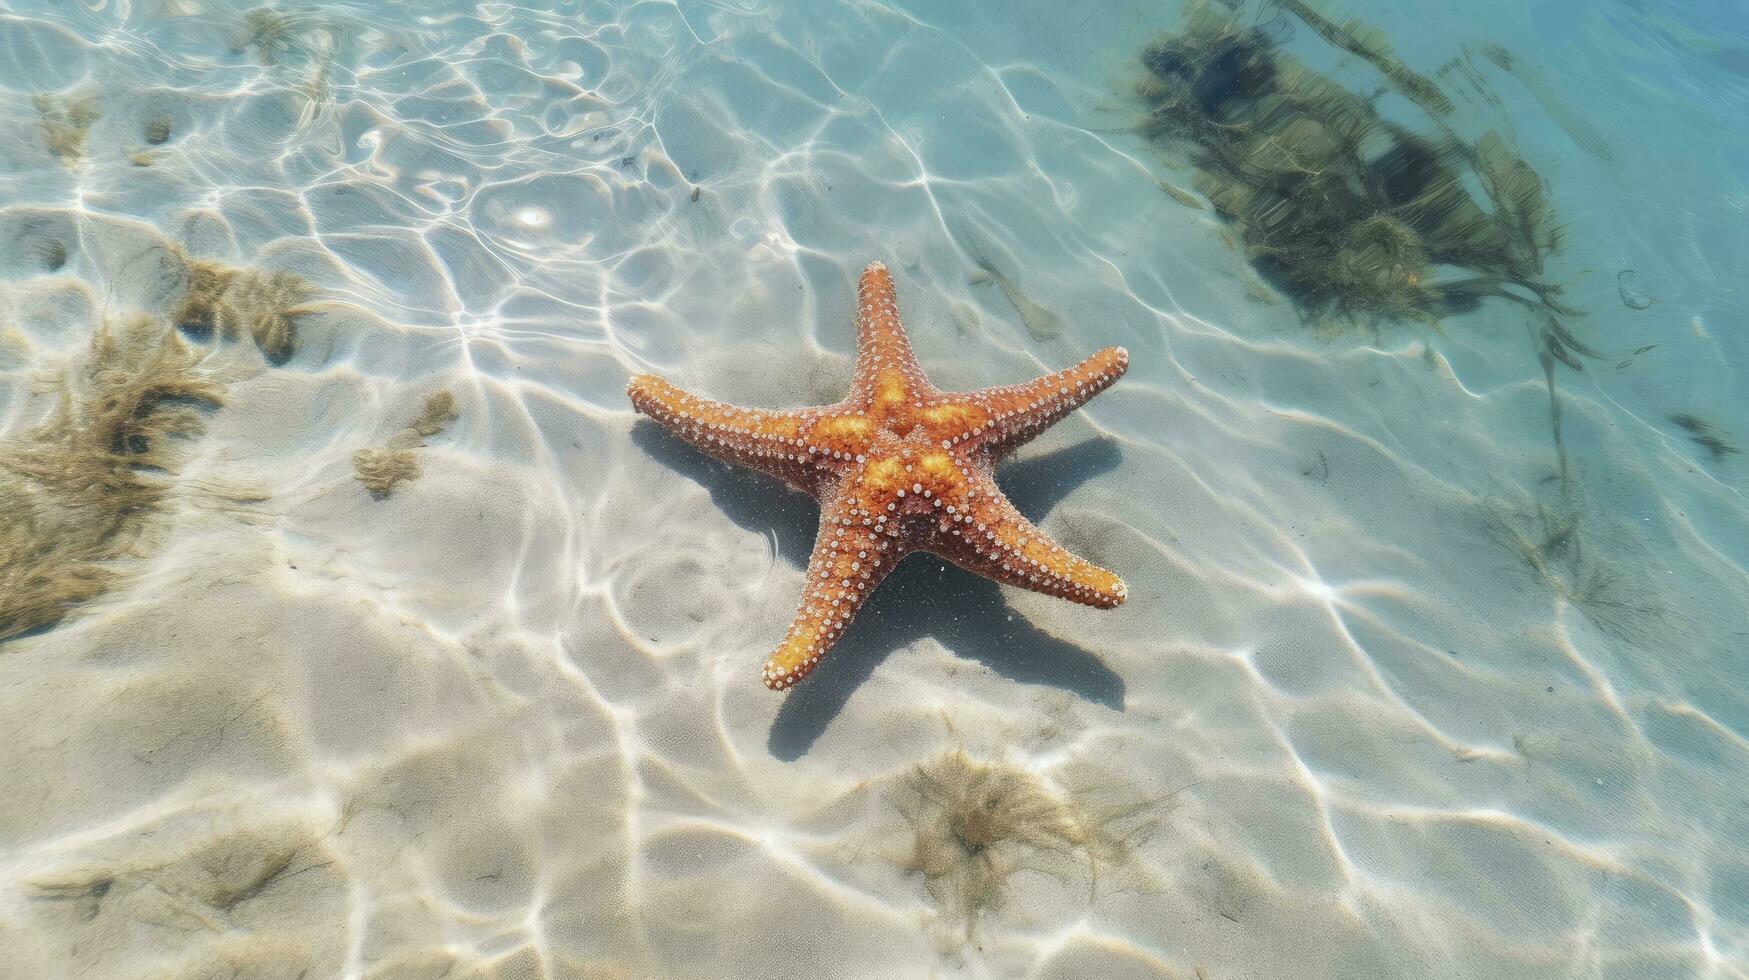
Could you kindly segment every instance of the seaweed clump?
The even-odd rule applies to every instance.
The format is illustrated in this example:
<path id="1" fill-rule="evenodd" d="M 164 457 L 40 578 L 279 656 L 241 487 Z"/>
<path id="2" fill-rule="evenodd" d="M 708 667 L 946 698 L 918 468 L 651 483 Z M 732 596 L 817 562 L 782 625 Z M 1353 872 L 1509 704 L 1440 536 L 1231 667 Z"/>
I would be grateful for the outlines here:
<path id="1" fill-rule="evenodd" d="M 424 440 L 440 432 L 458 416 L 453 395 L 445 389 L 429 394 L 419 416 L 388 440 L 382 448 L 357 450 L 353 457 L 356 477 L 376 499 L 385 499 L 401 481 L 416 479 L 422 471 L 419 459 L 413 450 L 424 446 Z"/>
<path id="2" fill-rule="evenodd" d="M 110 589 L 118 573 L 109 563 L 127 553 L 147 519 L 163 507 L 174 468 L 173 439 L 199 434 L 203 426 L 201 407 L 220 404 L 224 388 L 197 369 L 200 356 L 160 323 L 142 318 L 116 330 L 105 324 L 97 331 L 79 384 L 67 386 L 57 414 L 38 431 L 0 448 L 0 599 L 0 640 L 54 624 L 76 606 Z"/>
<path id="3" fill-rule="evenodd" d="M 60 96 L 36 95 L 32 101 L 40 116 L 39 124 L 46 147 L 58 159 L 67 164 L 77 163 L 84 157 L 86 140 L 91 126 L 101 114 L 91 96 Z"/>
<path id="4" fill-rule="evenodd" d="M 1027 771 L 1009 765 L 980 763 L 957 751 L 916 767 L 904 782 L 896 803 L 912 829 L 911 850 L 899 863 L 905 871 L 923 876 L 928 896 L 955 921 L 963 921 L 969 938 L 980 915 L 1001 906 L 1009 877 L 1020 870 L 1032 870 L 1061 877 L 1077 874 L 1085 862 L 1090 890 L 1097 880 L 1101 862 L 1114 865 L 1127 855 L 1129 840 L 1152 830 L 1152 823 L 1134 827 L 1129 834 L 1113 833 L 1114 822 L 1148 808 L 1148 804 L 1099 816 L 1056 792 Z"/>
<path id="5" fill-rule="evenodd" d="M 1579 312 L 1560 301 L 1562 290 L 1545 272 L 1546 261 L 1563 243 L 1542 177 L 1493 130 L 1467 141 L 1443 121 L 1454 105 L 1432 80 L 1401 65 L 1380 33 L 1357 22 L 1338 27 L 1298 0 L 1275 0 L 1325 40 L 1368 63 L 1427 116 L 1428 125 L 1419 132 L 1383 113 L 1377 94 L 1357 94 L 1281 49 L 1284 20 L 1256 26 L 1192 0 L 1182 33 L 1164 36 L 1143 49 L 1140 60 L 1147 73 L 1137 89 L 1148 107 L 1143 134 L 1187 155 L 1196 169 L 1196 186 L 1214 206 L 1257 271 L 1290 299 L 1307 319 L 1355 322 L 1420 321 L 1432 324 L 1496 298 L 1525 309 L 1550 391 L 1553 425 L 1564 478 L 1567 470 L 1553 376 L 1555 361 L 1583 371 L 1582 358 L 1600 356 L 1574 336 L 1569 323 Z"/>
<path id="6" fill-rule="evenodd" d="M 1276 30 L 1250 25 L 1192 3 L 1185 32 L 1153 42 L 1141 55 L 1149 74 L 1139 88 L 1151 111 L 1144 128 L 1148 136 L 1189 147 L 1199 187 L 1233 228 L 1252 262 L 1311 315 L 1334 313 L 1355 318 L 1428 318 L 1469 309 L 1486 297 L 1503 297 L 1557 319 L 1574 314 L 1555 300 L 1561 289 L 1543 279 L 1544 260 L 1561 243 L 1540 177 L 1492 131 L 1469 145 L 1443 127 L 1422 135 L 1384 117 L 1375 98 L 1355 93 L 1306 67 L 1279 46 Z M 1381 38 L 1357 25 L 1339 29 L 1298 2 L 1285 5 L 1346 51 L 1358 52 L 1433 116 L 1453 109 L 1432 81 L 1399 65 Z M 1562 352 L 1584 349 L 1557 323 L 1549 325 Z M 1486 206 L 1470 192 L 1471 183 L 1483 189 Z"/>
<path id="7" fill-rule="evenodd" d="M 231 267 L 207 260 L 191 260 L 188 265 L 187 284 L 173 314 L 174 322 L 192 337 L 203 340 L 216 330 L 232 340 L 247 333 L 270 362 L 281 365 L 296 351 L 296 319 L 309 311 L 303 305 L 315 293 L 312 287 L 300 275 L 282 270 L 268 272 Z"/>

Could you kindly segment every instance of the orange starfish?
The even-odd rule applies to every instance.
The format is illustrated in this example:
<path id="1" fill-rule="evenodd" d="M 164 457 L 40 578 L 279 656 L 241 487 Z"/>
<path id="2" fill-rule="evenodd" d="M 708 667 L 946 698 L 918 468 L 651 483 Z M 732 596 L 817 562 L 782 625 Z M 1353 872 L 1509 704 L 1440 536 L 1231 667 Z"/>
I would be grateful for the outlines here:
<path id="1" fill-rule="evenodd" d="M 1114 383 L 1128 367 L 1124 348 L 1105 348 L 1076 366 L 1024 384 L 995 387 L 964 394 L 939 392 L 928 382 L 910 347 L 896 311 L 893 281 L 884 264 L 868 265 L 859 283 L 857 352 L 850 395 L 832 406 L 781 411 L 742 408 L 698 398 L 655 376 L 632 378 L 627 391 L 634 407 L 694 446 L 722 460 L 766 472 L 815 497 L 821 504 L 820 526 L 797 616 L 762 672 L 769 688 L 783 691 L 807 676 L 835 643 L 872 591 L 906 554 L 922 550 L 997 581 L 1102 608 L 1116 607 L 1126 598 L 1126 585 L 1114 574 L 1068 553 L 1016 511 L 996 483 L 993 470 L 1003 457 Z"/>

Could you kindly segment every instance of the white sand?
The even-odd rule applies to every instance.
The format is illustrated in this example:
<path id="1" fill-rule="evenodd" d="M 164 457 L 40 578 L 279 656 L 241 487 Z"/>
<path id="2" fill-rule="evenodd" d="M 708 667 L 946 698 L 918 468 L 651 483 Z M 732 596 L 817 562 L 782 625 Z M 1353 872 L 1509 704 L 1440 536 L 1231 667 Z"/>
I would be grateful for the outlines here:
<path id="1" fill-rule="evenodd" d="M 172 313 L 188 255 L 303 274 L 320 290 L 289 363 L 270 365 L 248 341 L 211 340 L 205 368 L 229 386 L 111 592 L 48 629 L 0 645 L 0 976 L 1180 976 L 1749 976 L 1749 696 L 1744 685 L 1749 542 L 1743 457 L 1713 463 L 1664 416 L 1700 411 L 1749 441 L 1737 338 L 1718 322 L 1749 261 L 1745 238 L 1638 203 L 1635 240 L 1599 202 L 1666 164 L 1599 111 L 1618 169 L 1570 152 L 1553 176 L 1591 308 L 1586 334 L 1610 352 L 1661 344 L 1631 369 L 1559 374 L 1579 493 L 1560 506 L 1541 374 L 1516 315 L 1494 308 L 1430 329 L 1318 339 L 1283 307 L 1264 304 L 1208 213 L 1182 209 L 1155 182 L 1178 176 L 1132 136 L 1123 80 L 1136 50 L 1173 12 L 1029 3 L 999 23 L 973 5 L 569 4 L 560 12 L 419 3 L 304 16 L 274 42 L 278 67 L 226 48 L 239 14 L 171 0 L 90 11 L 40 4 L 0 24 L 0 424 L 16 440 L 53 412 L 56 372 L 78 367 L 98 317 Z M 1128 605 L 1105 613 L 997 587 L 917 556 L 888 582 L 815 677 L 786 697 L 765 690 L 757 672 L 791 615 L 815 521 L 812 502 L 701 458 L 629 412 L 625 379 L 648 369 L 709 397 L 768 407 L 836 400 L 849 376 L 854 275 L 874 258 L 889 263 L 919 358 L 944 389 L 1019 381 L 1113 343 L 1132 351 L 1130 376 L 1023 453 L 1003 476 L 1017 503 L 1067 546 L 1127 577 Z M 1026 773 L 1095 843 L 1054 854 L 1016 843 L 967 858 L 1000 872 L 1001 899 L 968 920 L 915 873 L 917 771 L 953 753 Z M 378 501 L 353 478 L 352 453 L 384 444 L 439 389 L 455 395 L 459 418 L 416 451 L 423 474 Z M 77 164 L 47 153 L 29 93 L 90 92 L 102 110 Z M 1462 15 L 1461 34 L 1526 48 L 1542 28 L 1496 2 Z M 1583 550 L 1552 548 L 1540 572 L 1509 544 L 1546 537 L 1538 502 L 1574 519 Z M 1655 321 L 1609 306 L 1620 265 L 1661 288 Z M 1062 328 L 1031 332 L 974 249 Z M 1539 67 L 1544 86 L 1598 67 L 1584 51 Z M 169 143 L 145 148 L 141 128 L 160 113 L 175 120 Z M 1680 248 L 1708 249 L 1713 267 L 1661 268 Z M 1555 122 L 1533 118 L 1520 136 L 1558 147 Z M 1369 8 L 1401 39 L 1408 15 Z"/>

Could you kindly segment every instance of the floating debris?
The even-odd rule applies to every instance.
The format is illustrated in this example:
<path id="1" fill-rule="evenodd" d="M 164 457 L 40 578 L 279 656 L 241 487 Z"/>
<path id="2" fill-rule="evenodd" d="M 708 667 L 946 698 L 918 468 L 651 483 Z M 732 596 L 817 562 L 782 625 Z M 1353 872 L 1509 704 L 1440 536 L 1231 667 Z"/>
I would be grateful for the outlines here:
<path id="1" fill-rule="evenodd" d="M 1625 307 L 1636 310 L 1645 310 L 1655 303 L 1655 298 L 1642 290 L 1638 289 L 1636 285 L 1637 273 L 1631 269 L 1620 271 L 1617 276 L 1618 294 Z"/>
<path id="2" fill-rule="evenodd" d="M 0 446 L 0 570 L 0 640 L 54 624 L 76 606 L 109 590 L 119 573 L 108 563 L 128 553 L 142 525 L 163 507 L 175 470 L 174 438 L 197 435 L 204 427 L 200 407 L 220 405 L 224 388 L 198 369 L 200 357 L 163 324 L 142 317 L 117 330 L 104 323 L 95 334 L 82 374 L 63 390 L 60 411 L 40 430 Z"/>
<path id="3" fill-rule="evenodd" d="M 419 459 L 413 450 L 425 446 L 424 440 L 439 433 L 458 416 L 454 396 L 446 390 L 440 390 L 428 396 L 421 414 L 379 449 L 362 449 L 355 452 L 353 458 L 356 477 L 377 500 L 387 498 L 399 482 L 418 478 L 422 471 Z"/>

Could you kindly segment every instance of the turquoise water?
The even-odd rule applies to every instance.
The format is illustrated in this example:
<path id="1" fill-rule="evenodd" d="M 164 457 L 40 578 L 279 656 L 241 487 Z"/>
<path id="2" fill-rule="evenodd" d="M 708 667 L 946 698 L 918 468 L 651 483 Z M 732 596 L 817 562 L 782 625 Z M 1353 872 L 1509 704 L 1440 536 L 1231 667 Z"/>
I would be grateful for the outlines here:
<path id="1" fill-rule="evenodd" d="M 1383 31 L 1397 59 L 1453 95 L 1453 139 L 1494 131 L 1540 174 L 1564 241 L 1544 268 L 1595 356 L 1552 368 L 1562 435 L 1524 306 L 1496 300 L 1431 321 L 1339 322 L 1299 311 L 1211 208 L 1186 152 L 1143 137 L 1142 49 L 1183 24 L 1181 3 L 327 3 L 265 8 L 187 0 L 0 3 L 0 862 L 0 976 L 1749 977 L 1749 508 L 1749 302 L 1749 20 L 1734 2 L 1315 3 Z M 654 372 L 702 396 L 769 409 L 835 402 L 850 383 L 858 272 L 884 261 L 919 361 L 943 390 L 1020 382 L 1122 344 L 1130 372 L 999 471 L 1013 502 L 1063 545 L 1125 577 L 1129 601 L 1105 612 L 998 585 L 916 555 L 884 584 L 819 671 L 787 695 L 766 690 L 758 671 L 793 615 L 817 521 L 813 501 L 698 454 L 630 410 L 627 379 Z M 1414 109 L 1372 69 L 1280 10 L 1247 4 L 1235 16 L 1393 115 Z"/>

